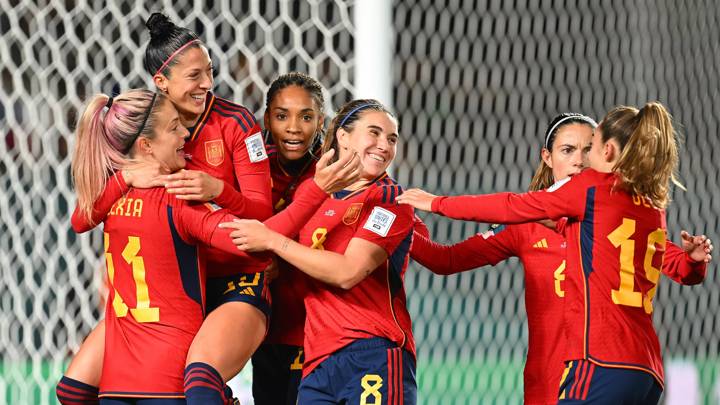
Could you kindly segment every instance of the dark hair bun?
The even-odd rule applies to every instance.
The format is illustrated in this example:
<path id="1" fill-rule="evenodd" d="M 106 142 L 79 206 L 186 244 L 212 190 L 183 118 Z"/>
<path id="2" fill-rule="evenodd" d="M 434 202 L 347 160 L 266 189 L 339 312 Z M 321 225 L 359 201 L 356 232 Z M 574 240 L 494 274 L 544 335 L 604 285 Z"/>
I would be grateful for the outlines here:
<path id="1" fill-rule="evenodd" d="M 166 15 L 158 12 L 154 12 L 148 19 L 145 25 L 150 30 L 151 40 L 157 39 L 161 39 L 169 35 L 173 30 L 175 26 Z"/>

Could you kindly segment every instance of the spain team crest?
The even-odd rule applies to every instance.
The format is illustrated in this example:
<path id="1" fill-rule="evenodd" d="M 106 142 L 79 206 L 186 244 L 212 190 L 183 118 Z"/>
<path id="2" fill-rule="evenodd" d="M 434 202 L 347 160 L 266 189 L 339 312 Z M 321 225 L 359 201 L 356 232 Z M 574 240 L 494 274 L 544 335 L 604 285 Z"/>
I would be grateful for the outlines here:
<path id="1" fill-rule="evenodd" d="M 218 166 L 223 162 L 224 158 L 224 149 L 222 140 L 214 140 L 210 141 L 205 141 L 205 150 L 206 160 L 210 165 L 214 166 Z"/>
<path id="2" fill-rule="evenodd" d="M 348 208 L 343 216 L 342 221 L 345 225 L 350 225 L 356 222 L 360 215 L 362 209 L 363 203 L 352 203 Z"/>

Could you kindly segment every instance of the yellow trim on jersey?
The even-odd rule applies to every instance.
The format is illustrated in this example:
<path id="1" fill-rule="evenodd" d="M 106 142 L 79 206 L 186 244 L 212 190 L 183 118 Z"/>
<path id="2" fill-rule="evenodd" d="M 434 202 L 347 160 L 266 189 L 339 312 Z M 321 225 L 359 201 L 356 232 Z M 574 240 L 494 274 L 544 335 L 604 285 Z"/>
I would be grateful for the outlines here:
<path id="1" fill-rule="evenodd" d="M 401 344 L 399 347 L 404 349 L 407 339 L 407 335 L 403 328 L 399 324 L 397 320 L 393 305 L 392 300 L 390 281 L 391 271 L 392 271 L 389 258 L 385 261 L 387 272 L 386 270 L 387 289 L 391 314 L 395 323 L 403 335 L 403 339 Z"/>
<path id="2" fill-rule="evenodd" d="M 566 366 L 562 375 L 559 387 L 562 387 L 573 365 L 573 361 L 570 361 Z M 560 395 L 558 399 L 565 399 L 565 391 L 567 390 L 563 390 Z"/>
<path id="3" fill-rule="evenodd" d="M 202 116 L 195 126 L 193 132 L 190 137 L 190 141 L 194 141 L 197 137 L 200 131 L 210 112 L 215 100 L 215 96 L 211 93 L 211 98 L 207 105 L 207 107 Z"/>

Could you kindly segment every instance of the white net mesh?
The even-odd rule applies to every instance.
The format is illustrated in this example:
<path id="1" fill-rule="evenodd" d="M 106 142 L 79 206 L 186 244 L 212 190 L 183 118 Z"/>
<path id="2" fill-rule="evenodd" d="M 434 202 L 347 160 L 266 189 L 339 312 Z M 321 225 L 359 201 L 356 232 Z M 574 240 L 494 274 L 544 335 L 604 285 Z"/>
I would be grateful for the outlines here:
<path id="1" fill-rule="evenodd" d="M 413 0 L 395 2 L 396 49 L 394 62 L 395 106 L 400 115 L 401 133 L 412 138 L 403 144 L 396 171 L 399 184 L 423 187 L 438 194 L 463 194 L 526 190 L 539 160 L 542 134 L 553 115 L 566 111 L 580 112 L 601 119 L 607 110 L 618 104 L 640 105 L 657 99 L 669 107 L 685 140 L 681 154 L 680 177 L 689 191 L 677 191 L 668 213 L 669 238 L 678 243 L 681 228 L 717 239 L 719 220 L 717 138 L 719 127 L 720 8 L 715 1 L 592 1 Z M 521 264 L 513 259 L 501 265 L 445 278 L 435 276 L 414 264 L 406 279 L 420 362 L 418 368 L 420 390 L 426 403 L 521 403 L 522 370 L 527 343 Z M 718 357 L 720 325 L 716 265 L 711 265 L 703 286 L 682 287 L 665 278 L 660 284 L 656 299 L 655 323 L 664 352 L 667 375 L 667 403 L 718 403 Z M 438 241 L 457 242 L 487 226 L 426 216 L 429 228 Z"/>
<path id="2" fill-rule="evenodd" d="M 83 100 L 97 92 L 109 93 L 151 84 L 142 67 L 142 52 L 148 36 L 143 20 L 160 8 L 179 24 L 194 29 L 205 39 L 218 72 L 214 91 L 261 113 L 268 84 L 277 74 L 296 69 L 317 77 L 327 89 L 330 109 L 352 98 L 353 46 L 352 2 L 344 0 L 164 2 L 151 7 L 140 1 L 0 0 L 0 250 L 0 403 L 55 404 L 53 389 L 71 354 L 100 316 L 101 234 L 76 235 L 70 230 L 69 215 L 75 201 L 69 177 L 69 155 L 74 139 L 72 129 Z M 439 193 L 467 193 L 526 189 L 539 153 L 538 137 L 553 114 L 570 109 L 599 117 L 614 104 L 640 104 L 655 98 L 668 105 L 687 137 L 681 159 L 681 177 L 690 191 L 676 194 L 668 218 L 673 241 L 682 227 L 715 237 L 720 221 L 718 158 L 720 35 L 720 8 L 714 1 L 619 1 L 582 2 L 523 0 L 413 0 L 393 2 L 395 39 L 394 99 L 404 137 L 394 173 L 404 186 L 420 186 Z M 516 260 L 503 265 L 446 278 L 436 277 L 412 264 L 406 283 L 418 346 L 419 398 L 429 404 L 520 403 L 526 339 L 522 273 Z M 713 265 L 704 286 L 685 288 L 664 280 L 658 289 L 655 319 L 668 362 L 684 358 L 683 366 L 668 372 L 668 402 L 672 404 L 674 381 L 686 382 L 680 403 L 714 403 L 718 399 L 719 294 Z M 439 241 L 457 241 L 483 227 L 428 217 L 428 224 Z"/>
<path id="3" fill-rule="evenodd" d="M 74 123 L 85 99 L 100 91 L 109 94 L 135 87 L 152 85 L 141 65 L 148 34 L 143 23 L 152 11 L 163 10 L 176 23 L 193 29 L 206 41 L 217 70 L 215 93 L 239 102 L 259 114 L 264 107 L 264 95 L 271 81 L 280 73 L 298 69 L 322 80 L 331 108 L 352 97 L 352 28 L 349 5 L 343 1 L 264 2 L 256 1 L 169 2 L 146 9 L 145 2 L 131 1 L 104 2 L 100 1 L 0 1 L 0 100 L 0 216 L 0 265 L 3 271 L 0 281 L 0 403 L 54 403 L 54 384 L 60 376 L 73 349 L 77 348 L 100 316 L 100 290 L 103 264 L 98 258 L 102 246 L 99 231 L 78 237 L 70 230 L 69 217 L 75 201 L 69 174 Z"/>

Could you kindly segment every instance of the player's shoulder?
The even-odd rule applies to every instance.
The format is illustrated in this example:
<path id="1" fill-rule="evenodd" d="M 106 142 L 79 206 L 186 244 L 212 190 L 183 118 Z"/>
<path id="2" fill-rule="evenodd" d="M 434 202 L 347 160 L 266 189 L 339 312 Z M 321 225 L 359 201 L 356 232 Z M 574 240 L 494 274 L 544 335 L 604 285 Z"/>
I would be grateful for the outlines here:
<path id="1" fill-rule="evenodd" d="M 386 175 L 376 180 L 371 184 L 367 199 L 368 202 L 379 204 L 396 205 L 396 198 L 403 193 L 403 187 L 393 179 Z"/>
<path id="2" fill-rule="evenodd" d="M 223 98 L 215 96 L 211 108 L 211 114 L 215 116 L 218 119 L 230 125 L 239 127 L 247 135 L 253 135 L 254 133 L 253 129 L 257 124 L 254 114 L 250 110 L 243 106 Z"/>

